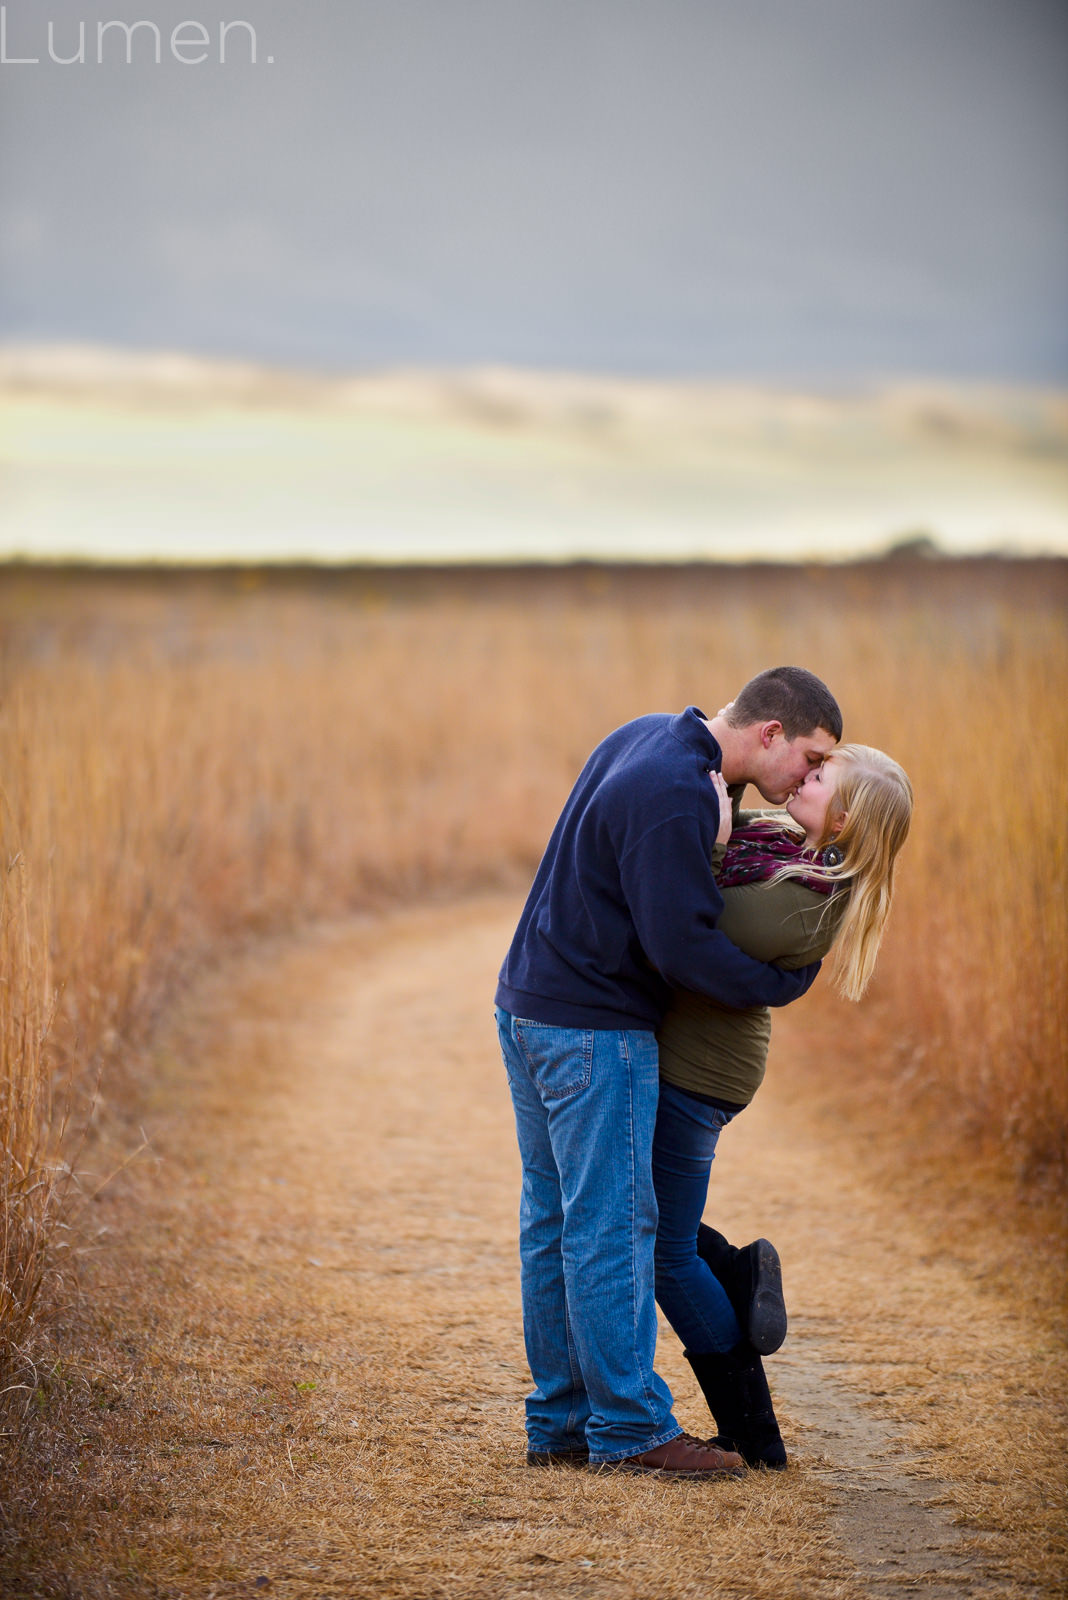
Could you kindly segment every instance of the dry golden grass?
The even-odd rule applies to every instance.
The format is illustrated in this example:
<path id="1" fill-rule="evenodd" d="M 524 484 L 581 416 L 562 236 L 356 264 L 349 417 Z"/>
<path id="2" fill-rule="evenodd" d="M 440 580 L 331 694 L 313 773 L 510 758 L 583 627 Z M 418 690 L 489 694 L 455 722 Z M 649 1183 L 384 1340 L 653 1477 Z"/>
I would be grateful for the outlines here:
<path id="1" fill-rule="evenodd" d="M 17 851 L 8 860 L 0 888 L 0 966 L 3 1003 L 0 1013 L 0 1327 L 12 1343 L 18 1340 L 33 1313 L 50 1253 L 55 1260 L 65 1175 L 54 1154 L 62 1142 L 63 1124 L 56 1125 L 52 1080 L 43 1055 L 52 1006 L 46 924 L 41 905 L 34 910 L 28 902 L 25 861 Z"/>
<path id="2" fill-rule="evenodd" d="M 784 1560 L 804 1579 L 846 1571 L 829 1530 L 810 1526 L 825 1498 L 818 1485 L 757 1481 L 698 1489 L 529 1472 L 522 1466 L 521 1395 L 525 1387 L 514 1252 L 516 1158 L 485 992 L 515 902 L 396 918 L 272 953 L 207 984 L 168 1035 L 140 1111 L 150 1120 L 166 1179 L 145 1164 L 99 1199 L 94 1216 L 116 1239 L 86 1267 L 88 1302 L 59 1332 L 80 1353 L 39 1382 L 30 1420 L 7 1451 L 8 1517 L 0 1517 L 0 1592 L 84 1597 L 248 1594 L 261 1576 L 274 1594 L 394 1597 L 599 1594 L 632 1596 L 670 1571 L 673 1595 L 700 1595 L 714 1564 L 726 1594 L 772 1600 Z M 718 1554 L 726 1530 L 746 1532 Z"/>
<path id="3" fill-rule="evenodd" d="M 839 693 L 850 736 L 884 746 L 907 765 L 918 795 L 915 829 L 903 861 L 900 899 L 870 1002 L 857 1012 L 820 995 L 828 1026 L 856 1043 L 835 1066 L 840 1103 L 905 1097 L 932 1150 L 958 1137 L 1014 1168 L 1026 1186 L 1064 1176 L 1065 1082 L 1065 751 L 1068 747 L 1067 563 L 906 562 L 853 567 L 302 574 L 99 574 L 7 568 L 0 587 L 0 753 L 2 849 L 10 871 L 2 921 L 5 1251 L 4 1337 L 25 1344 L 40 1263 L 41 1204 L 64 1151 L 55 1118 L 71 1110 L 75 1138 L 99 1077 L 105 1101 L 124 1097 L 123 1064 L 148 1033 L 175 984 L 235 937 L 395 900 L 527 877 L 576 770 L 600 735 L 631 715 L 696 702 L 712 713 L 751 672 L 780 659 L 804 662 Z M 58 1073 L 75 1095 L 55 1108 L 49 1090 Z"/>
<path id="4" fill-rule="evenodd" d="M 486 994 L 519 902 L 497 896 L 384 916 L 261 947 L 206 981 L 166 1031 L 138 1102 L 159 1165 L 143 1161 L 92 1206 L 104 1243 L 86 1261 L 83 1299 L 57 1327 L 58 1350 L 18 1436 L 0 1442 L 7 1511 L 0 1518 L 0 1592 L 29 1597 L 215 1599 L 266 1590 L 284 1600 L 375 1595 L 377 1600 L 644 1600 L 645 1596 L 860 1600 L 904 1591 L 928 1558 L 935 1576 L 924 1592 L 1051 1598 L 1064 1588 L 1064 1352 L 1050 1318 L 959 1257 L 973 1243 L 997 1255 L 997 1226 L 911 1203 L 869 1183 L 870 1149 L 840 1124 L 825 1129 L 780 1092 L 822 1031 L 805 1004 L 782 1016 L 768 1086 L 720 1144 L 709 1211 L 735 1238 L 769 1230 L 784 1248 L 793 1326 L 786 1349 L 768 1362 L 794 1464 L 788 1474 L 701 1486 L 530 1472 L 523 1466 L 522 1395 L 526 1388 L 515 1250 L 519 1163 Z M 824 1416 L 790 1400 L 783 1363 L 816 1380 L 828 1369 L 852 1390 L 855 1418 L 886 1417 L 895 1449 L 865 1472 L 870 1527 L 842 1521 L 842 1484 L 809 1432 Z M 901 1539 L 887 1506 L 925 1487 L 935 1494 L 958 1548 L 926 1556 L 924 1529 L 939 1513 L 919 1511 L 916 1547 L 887 1564 L 886 1537 Z M 709 1421 L 671 1334 L 657 1352 L 684 1424 L 702 1432 Z M 1026 1275 L 1033 1291 L 1050 1273 L 1036 1257 Z"/>

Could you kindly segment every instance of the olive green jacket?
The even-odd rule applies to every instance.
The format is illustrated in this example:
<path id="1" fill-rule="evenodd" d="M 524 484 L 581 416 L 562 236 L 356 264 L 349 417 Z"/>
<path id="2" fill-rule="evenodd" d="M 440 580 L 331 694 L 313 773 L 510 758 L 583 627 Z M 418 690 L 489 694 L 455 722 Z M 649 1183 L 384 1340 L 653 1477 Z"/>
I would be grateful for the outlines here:
<path id="1" fill-rule="evenodd" d="M 764 1077 L 771 1029 L 770 1011 L 766 1006 L 733 1011 L 699 995 L 677 990 L 657 1032 L 661 1078 L 679 1088 L 741 1106 L 750 1103 Z M 848 898 L 841 892 L 829 896 L 807 888 L 795 879 L 723 888 L 724 910 L 717 925 L 745 954 L 793 970 L 828 954 Z M 737 827 L 757 817 L 776 813 L 739 811 L 734 818 Z M 713 858 L 714 871 L 722 864 L 724 847 L 717 846 Z"/>

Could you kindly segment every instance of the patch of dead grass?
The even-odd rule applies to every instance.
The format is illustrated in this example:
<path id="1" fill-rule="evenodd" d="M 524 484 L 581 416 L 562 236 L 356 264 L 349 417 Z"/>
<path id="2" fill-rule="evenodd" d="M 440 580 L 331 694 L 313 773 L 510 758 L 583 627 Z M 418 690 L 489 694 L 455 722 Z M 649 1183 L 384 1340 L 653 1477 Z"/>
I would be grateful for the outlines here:
<path id="1" fill-rule="evenodd" d="M 123 1064 L 148 1035 L 181 981 L 238 938 L 431 893 L 527 880 L 566 792 L 593 744 L 626 718 L 698 699 L 711 711 L 753 672 L 776 660 L 804 660 L 839 692 L 850 736 L 881 745 L 905 761 L 919 800 L 869 1018 L 880 1020 L 873 1061 L 885 1094 L 935 1092 L 943 1119 L 970 1149 L 995 1143 L 1028 1185 L 1065 1180 L 1068 1033 L 1063 990 L 1049 981 L 1068 961 L 1068 862 L 1064 826 L 1063 752 L 1068 740 L 1067 562 L 931 561 L 820 567 L 565 568 L 316 572 L 101 572 L 9 566 L 0 570 L 0 863 L 25 865 L 26 918 L 0 917 L 0 965 L 7 972 L 22 949 L 26 981 L 0 987 L 0 1244 L 16 1294 L 0 1301 L 0 1343 L 22 1338 L 56 1208 L 40 1206 L 67 1112 L 74 1130 L 101 1074 L 107 1097 L 124 1095 Z M 998 752 L 1011 752 L 1012 801 L 999 816 L 996 849 L 982 807 Z M 39 1039 L 54 996 L 59 1001 L 46 1052 Z M 58 1067 L 74 1094 L 51 1098 Z"/>
<path id="2" fill-rule="evenodd" d="M 489 900 L 395 915 L 258 951 L 214 976 L 170 1029 L 137 1107 L 154 1152 L 104 1190 L 92 1208 L 99 1235 L 83 1265 L 84 1297 L 56 1333 L 56 1356 L 17 1435 L 5 1437 L 0 1587 L 17 1596 L 379 1596 L 393 1600 L 723 1595 L 744 1600 L 871 1593 L 837 1532 L 834 1498 L 806 1453 L 803 1417 L 786 1417 L 796 1465 L 785 1477 L 752 1473 L 744 1482 L 697 1486 L 527 1470 L 522 1462 L 523 1361 L 514 1238 L 519 1169 L 486 997 L 516 906 Z M 784 1249 L 793 1317 L 790 1358 L 834 1359 L 860 1399 L 895 1422 L 908 1470 L 935 1479 L 975 1547 L 975 1594 L 1055 1595 L 1065 1577 L 1054 1406 L 1063 1389 L 1063 1355 L 1045 1321 L 975 1270 L 976 1241 L 961 1256 L 956 1219 L 926 1215 L 864 1172 L 864 1147 L 773 1089 L 802 1032 L 782 1036 L 768 1089 L 722 1141 L 708 1215 L 737 1237 L 768 1231 Z M 708 1431 L 679 1351 L 668 1335 L 660 1353 L 684 1426 Z"/>

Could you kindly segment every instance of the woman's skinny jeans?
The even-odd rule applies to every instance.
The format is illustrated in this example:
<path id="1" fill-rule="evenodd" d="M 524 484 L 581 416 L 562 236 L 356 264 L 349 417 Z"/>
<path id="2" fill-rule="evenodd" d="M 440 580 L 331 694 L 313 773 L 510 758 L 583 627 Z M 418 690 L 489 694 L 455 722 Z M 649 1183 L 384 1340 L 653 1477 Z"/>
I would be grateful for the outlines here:
<path id="1" fill-rule="evenodd" d="M 656 1300 L 689 1354 L 701 1354 L 730 1351 L 741 1341 L 741 1330 L 724 1289 L 707 1264 L 696 1253 L 697 1234 L 706 1201 L 710 1171 L 720 1131 L 736 1113 L 715 1107 L 661 1080 L 652 1159 L 653 1178 L 659 1217 L 655 1249 Z"/>

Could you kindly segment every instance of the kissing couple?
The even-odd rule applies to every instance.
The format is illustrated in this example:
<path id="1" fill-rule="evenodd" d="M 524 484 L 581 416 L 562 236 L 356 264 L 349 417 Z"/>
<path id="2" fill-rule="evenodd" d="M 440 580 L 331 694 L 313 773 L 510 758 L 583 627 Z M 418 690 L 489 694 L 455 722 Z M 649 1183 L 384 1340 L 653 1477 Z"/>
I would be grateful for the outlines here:
<path id="1" fill-rule="evenodd" d="M 804 995 L 833 946 L 837 987 L 849 999 L 859 999 L 871 975 L 890 907 L 896 858 L 908 832 L 913 792 L 901 767 L 877 749 L 841 742 L 843 717 L 827 686 L 805 668 L 777 667 L 758 674 L 712 719 L 697 709 L 642 716 L 609 734 L 587 760 L 552 833 L 500 974 L 496 996 L 498 1031 L 515 1113 L 522 1168 L 520 1251 L 524 1336 L 534 1386 L 526 1401 L 527 1462 L 700 1480 L 744 1475 L 747 1467 L 785 1468 L 787 1459 L 762 1363 L 786 1335 L 778 1252 L 762 1238 L 739 1250 L 702 1221 L 718 1134 L 749 1104 L 764 1077 L 771 1011 Z M 656 1300 L 681 1341 L 717 1427 L 708 1440 L 682 1431 L 668 1387 L 655 1370 Z M 753 784 L 771 809 L 740 810 L 745 785 Z"/>

